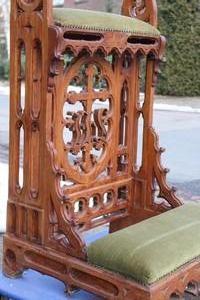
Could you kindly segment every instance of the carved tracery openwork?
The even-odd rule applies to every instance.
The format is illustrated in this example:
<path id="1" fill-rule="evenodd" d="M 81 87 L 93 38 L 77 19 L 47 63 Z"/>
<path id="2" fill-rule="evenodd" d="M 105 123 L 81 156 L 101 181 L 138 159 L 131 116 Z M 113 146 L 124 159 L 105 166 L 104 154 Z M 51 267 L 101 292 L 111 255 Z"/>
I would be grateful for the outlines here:
<path id="1" fill-rule="evenodd" d="M 66 99 L 65 107 L 69 104 L 74 107 L 71 111 L 64 112 L 65 124 L 65 128 L 68 129 L 71 134 L 71 140 L 65 144 L 68 159 L 71 160 L 71 165 L 82 172 L 89 173 L 93 167 L 97 164 L 106 150 L 107 144 L 107 139 L 109 132 L 111 120 L 110 103 L 108 89 L 108 85 L 106 80 L 102 78 L 101 70 L 92 64 L 86 65 L 84 63 L 78 75 L 71 80 L 72 87 L 71 91 L 69 86 L 65 95 Z M 109 108 L 101 108 L 101 102 L 107 102 Z M 82 91 L 76 92 L 76 87 Z M 64 131 L 64 138 L 65 140 L 65 134 L 69 133 Z M 98 108 L 98 104 L 100 104 L 100 108 Z M 91 92 L 94 96 L 91 97 Z M 81 99 L 83 95 L 84 100 Z M 75 90 L 72 90 L 74 86 Z"/>
<path id="2" fill-rule="evenodd" d="M 112 70 L 109 64 L 105 60 L 103 64 L 96 60 L 90 58 L 83 63 L 83 59 L 70 67 L 67 71 L 64 79 L 63 86 L 64 93 L 62 103 L 59 110 L 63 112 L 61 126 L 60 130 L 63 147 L 62 152 L 63 162 L 63 166 L 67 173 L 68 178 L 83 183 L 89 180 L 94 180 L 107 166 L 110 156 L 110 141 L 112 137 L 113 127 L 113 97 L 111 92 L 112 86 Z M 62 142 L 57 140 L 58 143 Z"/>

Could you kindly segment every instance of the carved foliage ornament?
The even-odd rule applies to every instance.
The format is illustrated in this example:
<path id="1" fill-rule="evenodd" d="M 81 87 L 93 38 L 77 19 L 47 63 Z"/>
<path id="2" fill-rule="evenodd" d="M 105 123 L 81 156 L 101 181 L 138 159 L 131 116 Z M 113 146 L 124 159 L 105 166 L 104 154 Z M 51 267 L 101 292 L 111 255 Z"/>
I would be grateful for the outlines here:
<path id="1" fill-rule="evenodd" d="M 136 0 L 133 2 L 133 6 L 130 9 L 130 13 L 132 17 L 136 17 L 144 14 L 146 10 L 145 4 L 145 0 Z"/>
<path id="2" fill-rule="evenodd" d="M 157 8 L 156 1 L 154 0 L 148 0 L 150 1 L 144 0 L 124 0 L 122 8 L 122 14 L 128 16 L 140 19 L 141 20 L 147 22 L 156 27 L 157 25 Z"/>

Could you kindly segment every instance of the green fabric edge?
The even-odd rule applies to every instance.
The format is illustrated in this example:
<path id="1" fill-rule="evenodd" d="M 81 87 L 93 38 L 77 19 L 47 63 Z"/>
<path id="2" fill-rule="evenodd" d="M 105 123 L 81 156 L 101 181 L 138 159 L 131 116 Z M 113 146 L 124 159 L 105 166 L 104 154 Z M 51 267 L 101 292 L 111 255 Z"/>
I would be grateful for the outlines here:
<path id="1" fill-rule="evenodd" d="M 112 269 L 107 269 L 104 267 L 97 265 L 95 265 L 95 267 L 99 269 L 99 270 L 110 271 L 115 273 L 119 275 L 120 276 L 122 276 L 129 280 L 134 280 L 135 282 L 140 284 L 144 286 L 149 286 L 156 283 L 165 278 L 169 276 L 174 274 L 174 273 L 179 271 L 181 270 L 189 264 L 194 263 L 192 262 L 199 261 L 200 263 L 200 255 L 192 259 L 187 261 L 181 265 L 182 266 L 177 267 L 170 272 L 169 272 L 153 281 L 142 281 L 138 278 L 137 280 L 136 277 L 132 277 L 129 275 L 125 275 L 119 272 L 111 270 Z M 88 260 L 88 262 L 92 267 L 94 264 Z"/>
<path id="2" fill-rule="evenodd" d="M 129 275 L 131 274 L 127 272 L 120 272 L 115 268 L 110 268 L 108 260 L 105 268 L 102 264 L 99 264 L 95 257 L 93 252 L 96 246 L 101 253 L 105 250 L 100 247 L 105 247 L 105 241 L 110 238 L 108 236 L 93 243 L 89 246 L 87 250 L 88 254 L 88 260 L 90 264 L 95 265 L 102 268 L 106 270 L 106 269 L 120 274 L 128 278 L 134 279 L 136 281 L 144 285 L 150 285 L 171 274 L 180 269 L 185 265 L 198 259 L 200 255 L 200 247 L 196 246 L 196 252 L 199 252 L 191 255 L 188 259 L 183 260 L 181 264 L 176 265 L 169 271 L 163 274 L 157 276 L 154 274 L 152 280 L 152 274 L 147 274 L 147 269 L 141 270 L 141 265 L 139 274 Z M 200 229 L 199 223 L 200 223 L 200 204 L 188 204 L 181 207 L 172 210 L 166 213 L 164 212 L 165 218 L 167 214 L 175 215 L 174 218 L 176 218 L 177 213 L 177 217 L 181 218 L 180 212 L 183 213 L 183 218 L 185 217 L 184 210 L 190 209 L 188 219 L 186 216 L 186 222 L 192 222 L 186 228 L 194 227 L 198 224 L 198 229 Z M 136 226 L 139 224 L 144 224 L 148 225 L 148 220 L 143 221 L 135 225 L 128 227 L 130 228 Z M 163 214 L 152 218 L 148 219 L 150 220 L 163 218 Z M 195 218 L 195 213 L 197 219 L 193 222 L 191 219 L 193 213 Z M 195 236 L 195 240 L 200 238 L 200 233 L 199 236 Z M 119 231 L 111 235 L 119 235 Z M 121 233 L 128 229 L 128 228 L 121 230 Z M 178 224 L 178 219 L 177 222 Z"/>
<path id="3" fill-rule="evenodd" d="M 135 36 L 158 37 L 160 36 L 160 32 L 154 27 L 147 23 L 137 19 L 110 13 L 86 10 L 65 8 L 53 8 L 53 16 L 55 24 L 73 29 L 91 30 L 104 32 L 108 31 L 115 32 L 122 32 L 135 35 Z"/>

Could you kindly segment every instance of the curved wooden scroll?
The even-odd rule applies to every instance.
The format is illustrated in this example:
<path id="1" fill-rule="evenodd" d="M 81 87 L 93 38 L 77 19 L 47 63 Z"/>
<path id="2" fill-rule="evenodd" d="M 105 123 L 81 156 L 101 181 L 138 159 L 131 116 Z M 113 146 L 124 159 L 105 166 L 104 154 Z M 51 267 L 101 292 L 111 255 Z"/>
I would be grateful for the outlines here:
<path id="1" fill-rule="evenodd" d="M 157 7 L 156 0 L 124 0 L 122 6 L 122 11 L 121 9 L 122 15 L 123 15 L 136 18 L 146 22 L 150 23 L 152 26 L 157 27 Z"/>

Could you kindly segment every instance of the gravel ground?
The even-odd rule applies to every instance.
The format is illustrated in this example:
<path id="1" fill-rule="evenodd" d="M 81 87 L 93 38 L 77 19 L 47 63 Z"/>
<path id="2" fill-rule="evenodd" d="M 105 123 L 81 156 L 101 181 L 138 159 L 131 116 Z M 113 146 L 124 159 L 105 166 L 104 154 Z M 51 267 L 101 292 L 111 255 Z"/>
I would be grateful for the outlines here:
<path id="1" fill-rule="evenodd" d="M 184 199 L 184 203 L 185 202 L 192 200 L 190 201 L 200 201 L 200 180 L 192 180 L 194 181 L 179 183 L 174 183 L 173 185 L 177 188 L 178 192 L 177 194 L 180 198 Z"/>

